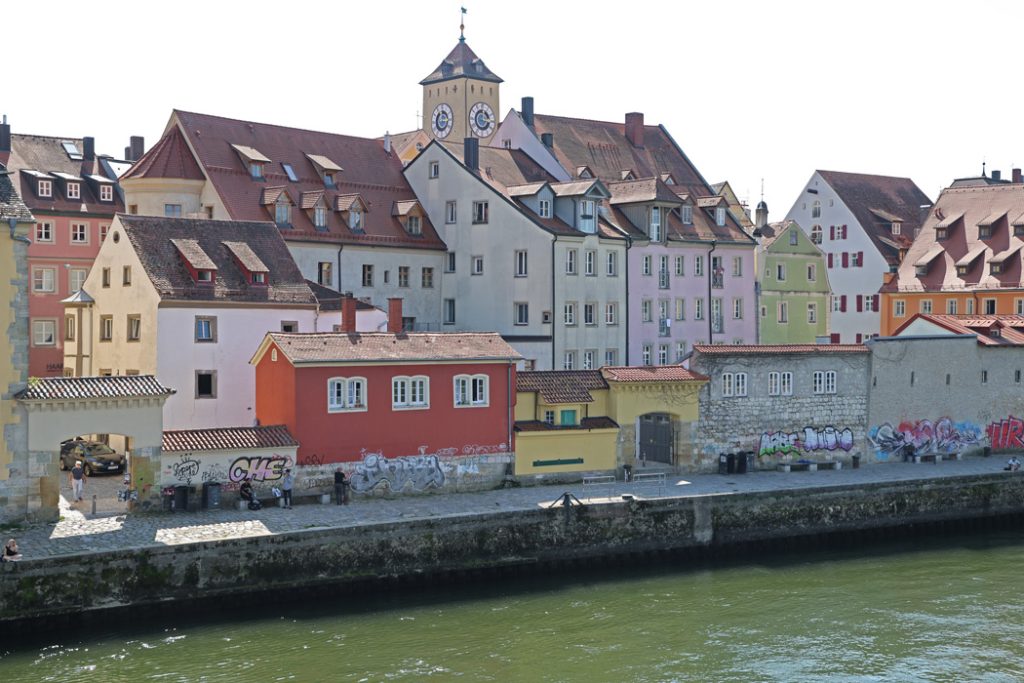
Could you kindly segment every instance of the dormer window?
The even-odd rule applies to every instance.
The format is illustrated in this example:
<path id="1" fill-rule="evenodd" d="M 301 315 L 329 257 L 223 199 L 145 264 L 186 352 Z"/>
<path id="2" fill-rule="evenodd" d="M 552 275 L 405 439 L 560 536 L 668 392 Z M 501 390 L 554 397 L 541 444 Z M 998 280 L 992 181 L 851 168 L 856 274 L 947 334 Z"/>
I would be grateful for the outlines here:
<path id="1" fill-rule="evenodd" d="M 113 201 L 113 186 L 108 184 L 100 185 L 100 201 L 108 202 Z"/>
<path id="2" fill-rule="evenodd" d="M 896 235 L 901 235 L 901 222 L 893 222 L 891 225 L 891 234 Z"/>
<path id="3" fill-rule="evenodd" d="M 660 242 L 662 238 L 661 231 L 661 211 L 659 207 L 651 207 L 649 236 L 652 241 Z"/>
<path id="4" fill-rule="evenodd" d="M 928 271 L 928 265 L 919 265 L 915 266 L 915 276 L 921 277 L 927 275 Z"/>
<path id="5" fill-rule="evenodd" d="M 672 186 L 676 184 L 675 180 L 671 173 L 662 173 L 661 176 L 661 180 L 667 185 Z"/>
<path id="6" fill-rule="evenodd" d="M 360 208 L 353 207 L 349 212 L 348 221 L 348 225 L 351 230 L 362 231 L 364 228 L 364 219 L 363 212 Z"/>
<path id="7" fill-rule="evenodd" d="M 212 283 L 214 279 L 212 270 L 197 270 L 197 281 L 200 283 L 204 283 L 208 284 Z"/>
<path id="8" fill-rule="evenodd" d="M 66 186 L 66 193 L 68 199 L 81 199 L 81 187 L 80 183 L 76 182 L 68 182 Z"/>
<path id="9" fill-rule="evenodd" d="M 38 195 L 41 197 L 52 197 L 52 180 L 38 180 Z"/>
<path id="10" fill-rule="evenodd" d="M 579 229 L 583 232 L 592 234 L 596 232 L 595 201 L 585 199 L 580 201 L 580 218 Z"/>
<path id="11" fill-rule="evenodd" d="M 291 225 L 291 204 L 283 194 L 275 203 L 275 222 L 280 227 L 287 227 Z"/>
<path id="12" fill-rule="evenodd" d="M 936 241 L 945 241 L 948 237 L 948 228 L 943 227 L 941 228 L 936 228 L 935 237 Z"/>
<path id="13" fill-rule="evenodd" d="M 631 169 L 625 169 L 620 171 L 620 180 L 627 181 L 635 180 L 636 176 Z"/>
<path id="14" fill-rule="evenodd" d="M 284 171 L 290 182 L 297 182 L 298 178 L 291 164 L 286 163 L 282 163 L 281 166 Z"/>
<path id="15" fill-rule="evenodd" d="M 325 186 L 329 188 L 334 188 L 336 175 L 344 170 L 332 160 L 324 155 L 312 154 L 307 153 L 306 156 L 316 169 L 323 180 Z"/>
<path id="16" fill-rule="evenodd" d="M 723 207 L 716 207 L 715 212 L 715 219 L 716 225 L 720 226 L 724 226 L 725 224 L 726 209 Z"/>
<path id="17" fill-rule="evenodd" d="M 987 239 L 991 238 L 992 234 L 992 225 L 980 225 L 979 228 L 979 239 Z"/>
<path id="18" fill-rule="evenodd" d="M 326 206 L 318 205 L 313 208 L 313 221 L 315 228 L 322 229 L 326 228 L 327 214 Z"/>
<path id="19" fill-rule="evenodd" d="M 681 218 L 683 223 L 690 226 L 693 222 L 693 207 L 690 205 L 683 205 L 681 208 Z"/>
<path id="20" fill-rule="evenodd" d="M 1003 262 L 990 262 L 990 273 L 993 275 L 997 275 L 1003 273 Z"/>
<path id="21" fill-rule="evenodd" d="M 325 172 L 323 175 L 324 183 L 327 188 L 334 188 L 335 186 L 334 180 L 334 176 L 332 172 Z"/>
<path id="22" fill-rule="evenodd" d="M 592 171 L 586 166 L 578 166 L 576 169 L 576 177 L 580 179 L 591 179 L 594 177 Z"/>
<path id="23" fill-rule="evenodd" d="M 406 228 L 408 233 L 412 235 L 421 235 L 422 233 L 421 220 L 419 216 L 411 215 L 406 218 Z"/>
<path id="24" fill-rule="evenodd" d="M 546 199 L 542 199 L 538 201 L 538 215 L 542 218 L 551 218 L 551 204 L 550 200 Z"/>
<path id="25" fill-rule="evenodd" d="M 267 281 L 267 274 L 263 272 L 253 272 L 252 275 L 252 283 L 254 284 L 265 285 Z"/>
<path id="26" fill-rule="evenodd" d="M 956 270 L 958 276 L 966 276 L 969 271 L 969 266 L 965 265 L 958 265 Z"/>
<path id="27" fill-rule="evenodd" d="M 260 180 L 264 179 L 264 165 L 262 162 L 252 161 L 249 164 L 249 169 L 250 175 L 252 179 Z"/>

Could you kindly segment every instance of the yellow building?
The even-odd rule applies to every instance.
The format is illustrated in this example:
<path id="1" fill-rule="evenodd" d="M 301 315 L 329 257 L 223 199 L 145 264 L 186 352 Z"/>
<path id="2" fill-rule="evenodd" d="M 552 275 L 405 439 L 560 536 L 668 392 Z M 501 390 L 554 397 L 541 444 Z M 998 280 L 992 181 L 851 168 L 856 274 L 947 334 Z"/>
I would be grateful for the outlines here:
<path id="1" fill-rule="evenodd" d="M 591 472 L 612 472 L 626 465 L 635 469 L 648 465 L 690 470 L 697 463 L 694 436 L 698 418 L 698 392 L 707 379 L 680 366 L 647 366 L 643 367 L 608 367 L 600 370 L 521 372 L 517 374 L 516 435 L 516 476 Z"/>

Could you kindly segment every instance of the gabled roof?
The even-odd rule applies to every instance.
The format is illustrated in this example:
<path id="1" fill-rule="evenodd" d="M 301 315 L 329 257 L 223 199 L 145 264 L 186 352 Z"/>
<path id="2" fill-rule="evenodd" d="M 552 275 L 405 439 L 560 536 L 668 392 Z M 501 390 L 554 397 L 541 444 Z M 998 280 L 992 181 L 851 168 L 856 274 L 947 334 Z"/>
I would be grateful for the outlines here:
<path id="1" fill-rule="evenodd" d="M 868 347 L 862 344 L 786 344 L 784 345 L 694 345 L 693 350 L 700 354 L 709 356 L 742 355 L 783 355 L 796 354 L 869 353 Z"/>
<path id="2" fill-rule="evenodd" d="M 1015 347 L 1024 346 L 1024 315 L 958 315 L 920 314 L 915 315 L 893 332 L 893 337 L 898 337 L 912 325 L 917 327 L 919 321 L 924 321 L 954 334 L 972 334 L 976 336 L 978 344 L 984 346 L 1011 346 Z"/>
<path id="3" fill-rule="evenodd" d="M 186 301 L 265 303 L 312 306 L 315 300 L 275 225 L 268 222 L 223 221 L 127 215 L 119 215 L 117 220 L 138 256 L 146 274 L 163 300 Z M 267 271 L 266 285 L 253 286 L 247 275 L 235 261 L 235 252 L 229 247 L 230 243 L 241 243 L 247 246 L 255 258 Z M 179 250 L 196 268 L 217 271 L 212 285 L 195 283 L 180 255 Z M 112 230 L 119 229 L 116 222 Z"/>
<path id="4" fill-rule="evenodd" d="M 707 381 L 707 377 L 699 373 L 693 372 L 679 365 L 667 365 L 663 366 L 637 366 L 605 367 L 601 369 L 601 373 L 608 381 L 633 383 L 638 382 L 650 382 Z"/>
<path id="5" fill-rule="evenodd" d="M 608 389 L 608 385 L 600 370 L 580 370 L 578 371 L 530 371 L 517 373 L 516 378 L 517 383 L 516 390 L 520 392 L 538 392 L 544 402 L 549 404 L 588 403 L 594 400 L 590 390 Z"/>
<path id="6" fill-rule="evenodd" d="M 148 178 L 176 178 L 203 181 L 205 177 L 180 130 L 173 126 L 150 150 L 123 175 L 121 179 Z"/>
<path id="7" fill-rule="evenodd" d="M 249 272 L 257 273 L 260 272 L 268 272 L 268 268 L 247 243 L 234 241 L 223 241 L 222 243 Z"/>
<path id="8" fill-rule="evenodd" d="M 554 182 L 549 185 L 556 196 L 578 196 L 596 194 L 597 196 L 606 197 L 610 196 L 605 185 L 597 178 L 572 181 Z"/>
<path id="9" fill-rule="evenodd" d="M 111 217 L 117 212 L 125 211 L 119 192 L 113 192 L 111 201 L 100 201 L 98 185 L 90 176 L 103 176 L 103 170 L 97 157 L 87 160 L 78 155 L 73 160 L 63 147 L 63 143 L 72 143 L 81 151 L 84 147 L 82 139 L 29 135 L 11 134 L 11 151 L 6 164 L 7 170 L 18 173 L 18 177 L 12 175 L 11 179 L 25 204 L 35 214 L 55 213 L 82 216 L 88 214 Z M 59 175 L 82 179 L 79 199 L 69 199 L 61 188 L 56 186 Z M 55 180 L 51 197 L 40 197 L 37 192 L 39 178 Z M 60 180 L 60 186 L 64 185 L 67 180 Z"/>
<path id="10" fill-rule="evenodd" d="M 272 426 L 232 427 L 205 429 L 163 431 L 161 451 L 170 452 L 288 448 L 293 448 L 299 446 L 285 425 Z"/>
<path id="11" fill-rule="evenodd" d="M 299 129 L 175 110 L 166 137 L 177 127 L 195 152 L 195 160 L 207 176 L 232 220 L 261 221 L 269 219 L 264 203 L 271 195 L 264 196 L 264 189 L 286 187 L 293 205 L 302 192 L 323 190 L 330 207 L 338 197 L 358 193 L 369 209 L 360 231 L 352 231 L 342 216 L 333 211 L 328 212 L 326 229 L 315 228 L 312 216 L 304 212 L 292 212 L 292 227 L 281 229 L 289 240 L 444 250 L 444 245 L 428 218 L 423 218 L 421 235 L 410 235 L 389 211 L 394 202 L 415 199 L 415 195 L 405 179 L 401 159 L 395 154 L 386 152 L 382 141 Z M 238 151 L 239 146 L 271 161 L 265 163 L 263 180 L 252 179 Z M 334 172 L 334 188 L 327 187 L 311 157 L 322 157 L 345 170 Z M 293 183 L 283 169 L 283 164 L 290 165 L 298 179 Z"/>
<path id="12" fill-rule="evenodd" d="M 272 342 L 293 365 L 347 362 L 425 362 L 459 360 L 464 361 L 513 361 L 522 357 L 496 333 L 340 333 L 268 333 L 252 360 L 255 364 Z"/>
<path id="13" fill-rule="evenodd" d="M 121 375 L 119 376 L 85 377 L 50 377 L 34 378 L 27 387 L 15 395 L 16 399 L 24 401 L 70 400 L 164 397 L 172 395 L 175 391 L 162 385 L 156 377 L 151 375 Z"/>
<path id="14" fill-rule="evenodd" d="M 497 83 L 504 81 L 488 68 L 470 48 L 464 39 L 460 40 L 438 67 L 421 81 L 419 85 L 428 85 L 458 78 L 469 78 Z"/>
<path id="15" fill-rule="evenodd" d="M 901 234 L 911 238 L 919 232 L 924 215 L 921 206 L 930 206 L 932 202 L 911 179 L 907 178 L 818 170 L 817 172 L 836 193 L 840 199 L 850 210 L 882 256 L 893 265 L 899 263 L 899 248 L 893 246 L 891 219 L 881 217 L 887 215 L 900 218 L 902 223 Z"/>

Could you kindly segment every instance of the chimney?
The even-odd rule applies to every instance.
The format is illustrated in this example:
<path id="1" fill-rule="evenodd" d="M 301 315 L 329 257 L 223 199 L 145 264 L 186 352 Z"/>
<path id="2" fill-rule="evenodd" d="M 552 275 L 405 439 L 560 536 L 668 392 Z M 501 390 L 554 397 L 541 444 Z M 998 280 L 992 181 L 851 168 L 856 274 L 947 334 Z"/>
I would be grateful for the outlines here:
<path id="1" fill-rule="evenodd" d="M 625 135 L 632 145 L 643 148 L 644 144 L 644 117 L 643 113 L 635 112 L 625 114 Z"/>
<path id="2" fill-rule="evenodd" d="M 479 167 L 479 142 L 477 138 L 464 138 L 464 163 L 467 168 L 472 171 L 477 171 Z"/>
<path id="3" fill-rule="evenodd" d="M 1022 183 L 1022 174 L 1020 168 L 1012 168 L 1012 183 Z"/>
<path id="4" fill-rule="evenodd" d="M 83 159 L 86 161 L 91 161 L 95 159 L 95 141 L 93 137 L 83 137 Z"/>
<path id="5" fill-rule="evenodd" d="M 128 156 L 127 160 L 132 161 L 138 161 L 144 154 L 144 136 L 130 136 L 130 156 Z"/>
<path id="6" fill-rule="evenodd" d="M 403 300 L 399 297 L 388 298 L 388 312 L 387 331 L 391 334 L 399 334 L 403 332 L 402 308 Z"/>
<path id="7" fill-rule="evenodd" d="M 546 149 L 553 149 L 553 133 L 542 133 L 541 136 L 542 143 Z"/>
<path id="8" fill-rule="evenodd" d="M 344 333 L 356 333 L 356 312 L 357 304 L 356 300 L 350 293 L 346 293 L 342 299 L 342 310 L 341 331 Z"/>
<path id="9" fill-rule="evenodd" d="M 131 147 L 125 147 L 124 150 L 124 155 L 123 159 L 127 161 L 131 161 Z"/>
<path id="10" fill-rule="evenodd" d="M 383 141 L 384 147 L 385 152 L 390 155 L 391 154 L 392 146 L 391 138 L 389 132 L 386 131 Z"/>
<path id="11" fill-rule="evenodd" d="M 11 152 L 11 130 L 10 126 L 7 122 L 7 117 L 5 113 L 3 116 L 2 123 L 0 123 L 0 152 Z"/>
<path id="12" fill-rule="evenodd" d="M 522 97 L 521 111 L 521 115 L 524 122 L 528 127 L 532 128 L 534 125 L 534 98 L 531 96 Z"/>
<path id="13" fill-rule="evenodd" d="M 999 170 L 993 170 L 991 176 L 993 181 L 1001 181 L 1001 171 Z"/>

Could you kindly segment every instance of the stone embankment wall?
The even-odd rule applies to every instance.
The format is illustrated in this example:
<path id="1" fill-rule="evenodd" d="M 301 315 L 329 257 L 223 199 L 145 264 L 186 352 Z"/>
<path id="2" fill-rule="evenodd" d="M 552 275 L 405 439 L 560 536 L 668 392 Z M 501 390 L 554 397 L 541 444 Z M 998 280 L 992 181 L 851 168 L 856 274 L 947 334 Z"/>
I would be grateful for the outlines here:
<path id="1" fill-rule="evenodd" d="M 934 522 L 1021 514 L 1024 497 L 1024 478 L 1002 474 L 920 481 L 786 491 L 631 501 L 419 520 L 342 529 L 314 530 L 272 536 L 25 561 L 0 565 L 0 632 L 41 624 L 52 625 L 54 617 L 115 608 L 169 607 L 175 601 L 192 603 L 247 594 L 356 585 L 384 579 L 565 562 L 659 551 L 696 550 L 743 544 L 782 545 L 794 537 L 901 527 Z"/>

